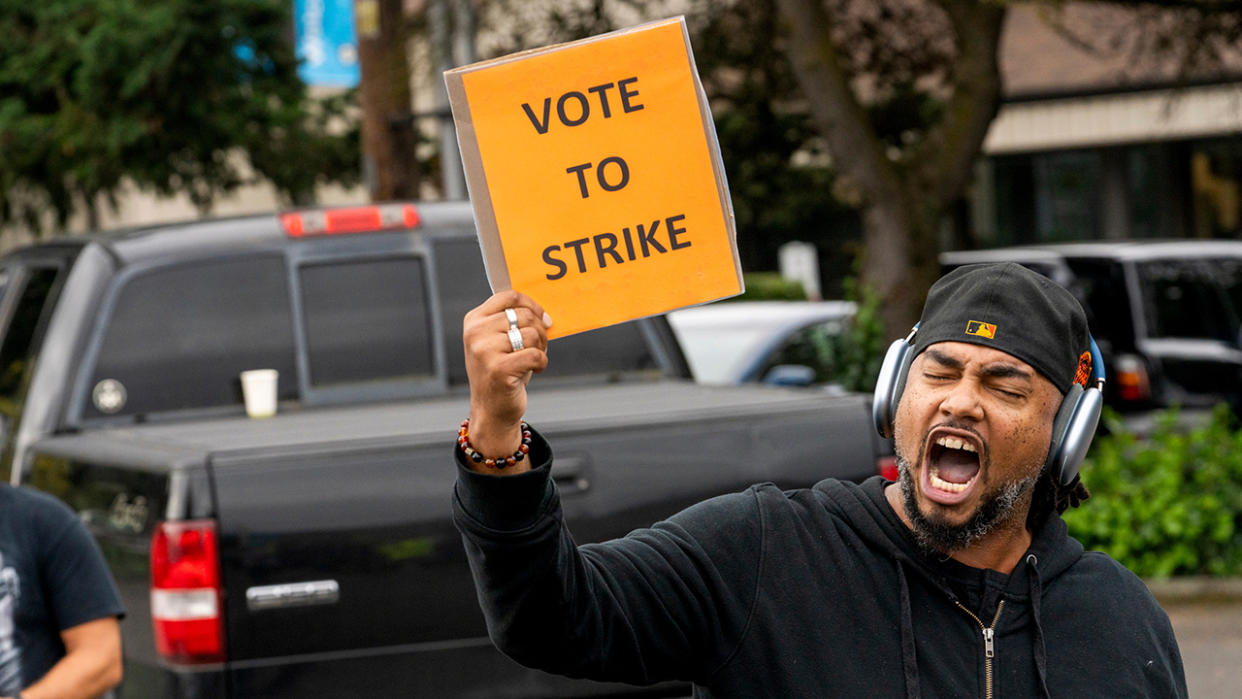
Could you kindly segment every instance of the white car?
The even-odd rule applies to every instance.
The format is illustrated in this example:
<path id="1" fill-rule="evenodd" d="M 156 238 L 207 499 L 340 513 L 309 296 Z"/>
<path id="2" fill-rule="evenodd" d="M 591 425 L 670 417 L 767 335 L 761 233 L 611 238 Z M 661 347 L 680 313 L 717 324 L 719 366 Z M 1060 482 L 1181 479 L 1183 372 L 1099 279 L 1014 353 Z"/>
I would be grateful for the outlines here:
<path id="1" fill-rule="evenodd" d="M 673 311 L 667 315 L 697 381 L 706 384 L 731 384 L 758 382 L 782 385 L 809 385 L 834 381 L 839 354 L 838 339 L 847 329 L 855 310 L 855 303 L 843 301 L 806 302 L 788 301 L 734 301 L 715 303 Z"/>

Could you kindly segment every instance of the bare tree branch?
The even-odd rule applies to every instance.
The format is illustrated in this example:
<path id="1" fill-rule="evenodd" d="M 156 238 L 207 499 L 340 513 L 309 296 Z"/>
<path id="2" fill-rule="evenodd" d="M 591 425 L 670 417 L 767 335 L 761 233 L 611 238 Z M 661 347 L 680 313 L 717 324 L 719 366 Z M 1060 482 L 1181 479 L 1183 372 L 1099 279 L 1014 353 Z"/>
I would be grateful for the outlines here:
<path id="1" fill-rule="evenodd" d="M 795 74 L 808 102 L 813 119 L 827 143 L 837 171 L 862 190 L 863 196 L 871 201 L 898 194 L 900 190 L 899 179 L 892 162 L 886 157 L 866 114 L 851 88 L 849 78 L 843 67 L 843 60 L 830 33 L 830 19 L 819 0 L 777 0 L 789 33 L 788 54 Z"/>
<path id="2" fill-rule="evenodd" d="M 1001 97 L 1001 80 L 997 58 L 999 42 L 1005 9 L 998 5 L 968 3 L 961 0 L 943 0 L 941 4 L 949 16 L 958 40 L 959 53 L 951 78 L 951 93 L 941 119 L 931 130 L 910 162 L 919 188 L 933 198 L 935 205 L 944 206 L 960 195 L 969 182 L 974 164 L 989 127 L 997 112 Z"/>

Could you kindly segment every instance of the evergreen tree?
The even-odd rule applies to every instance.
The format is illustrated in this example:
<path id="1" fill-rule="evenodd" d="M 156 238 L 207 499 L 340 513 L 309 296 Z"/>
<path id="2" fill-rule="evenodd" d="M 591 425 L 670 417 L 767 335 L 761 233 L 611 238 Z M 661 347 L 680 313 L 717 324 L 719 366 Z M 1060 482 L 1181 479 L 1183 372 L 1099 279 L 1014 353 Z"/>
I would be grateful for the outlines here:
<path id="1" fill-rule="evenodd" d="M 292 203 L 309 201 L 317 181 L 356 182 L 358 157 L 357 132 L 338 127 L 345 100 L 311 101 L 295 70 L 290 0 L 49 0 L 0 0 L 0 151 L 0 224 L 20 219 L 37 230 L 44 213 L 51 211 L 60 225 L 79 208 L 96 224 L 99 199 L 113 202 L 124 180 L 165 195 L 184 194 L 205 213 L 215 197 L 257 177 L 268 180 Z"/>

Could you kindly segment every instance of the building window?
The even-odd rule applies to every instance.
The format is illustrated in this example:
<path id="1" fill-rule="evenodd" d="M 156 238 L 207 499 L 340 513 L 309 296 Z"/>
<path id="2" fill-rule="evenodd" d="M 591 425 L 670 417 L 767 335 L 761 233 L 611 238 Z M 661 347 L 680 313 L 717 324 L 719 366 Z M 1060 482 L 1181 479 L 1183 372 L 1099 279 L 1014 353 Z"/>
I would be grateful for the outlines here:
<path id="1" fill-rule="evenodd" d="M 1190 157 L 1190 172 L 1193 203 L 1194 236 L 1199 238 L 1238 237 L 1240 232 L 1239 180 L 1242 173 L 1242 146 L 1232 141 L 1197 142 L 1193 147 Z"/>
<path id="2" fill-rule="evenodd" d="M 1099 237 L 1100 192 L 1099 188 L 1102 177 L 1101 155 L 1095 151 L 1075 151 L 1069 152 L 1041 154 L 1034 157 L 1036 227 L 1039 240 L 1054 241 L 1090 239 Z"/>

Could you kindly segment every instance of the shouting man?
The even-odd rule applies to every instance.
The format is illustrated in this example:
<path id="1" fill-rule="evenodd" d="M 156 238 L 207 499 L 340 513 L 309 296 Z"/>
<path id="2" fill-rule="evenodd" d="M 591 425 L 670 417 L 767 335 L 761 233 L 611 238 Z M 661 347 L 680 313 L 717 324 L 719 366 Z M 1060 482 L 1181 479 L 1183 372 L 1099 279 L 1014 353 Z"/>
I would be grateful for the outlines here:
<path id="1" fill-rule="evenodd" d="M 1103 553 L 1087 552 L 1068 533 L 1059 513 L 1089 496 L 1076 473 L 1096 418 L 1076 416 L 1091 369 L 1086 315 L 1073 297 L 1056 283 L 1015 264 L 962 267 L 934 284 L 904 361 L 887 362 L 876 409 L 882 432 L 892 425 L 900 468 L 897 484 L 875 477 L 859 485 L 827 479 L 806 490 L 782 491 L 769 484 L 705 501 L 647 529 L 601 544 L 575 545 L 562 520 L 558 496 L 549 476 L 553 448 L 523 422 L 529 374 L 546 368 L 546 329 L 551 321 L 536 302 L 516 292 L 500 292 L 466 315 L 464 333 L 472 415 L 459 432 L 454 506 L 493 641 L 520 663 L 571 676 L 636 683 L 679 680 L 695 683 L 695 697 L 1185 697 L 1182 662 L 1168 618 L 1137 577 Z"/>

